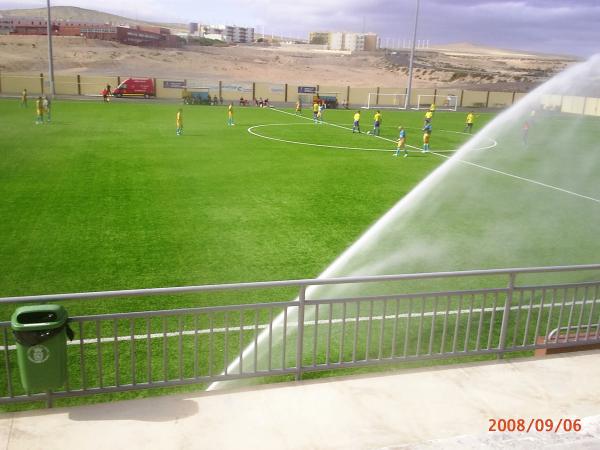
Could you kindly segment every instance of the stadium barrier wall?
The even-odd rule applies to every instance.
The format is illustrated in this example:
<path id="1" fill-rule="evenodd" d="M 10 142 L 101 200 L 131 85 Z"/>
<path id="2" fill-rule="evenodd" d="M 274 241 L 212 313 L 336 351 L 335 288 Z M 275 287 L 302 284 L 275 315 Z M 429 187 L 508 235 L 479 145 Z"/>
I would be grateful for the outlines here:
<path id="1" fill-rule="evenodd" d="M 416 105 L 419 100 L 419 95 L 435 95 L 436 91 L 436 89 L 432 88 L 416 88 L 411 90 L 410 103 L 412 105 Z M 433 103 L 430 101 L 428 101 L 428 103 Z"/>
<path id="2" fill-rule="evenodd" d="M 155 78 L 157 97 L 174 100 L 182 98 L 183 89 L 179 87 L 168 87 L 168 82 L 185 83 L 188 91 L 201 90 L 208 91 L 211 97 L 222 98 L 224 104 L 232 101 L 237 105 L 241 97 L 252 102 L 261 97 L 277 103 L 295 103 L 299 95 L 299 89 L 309 87 L 322 94 L 335 94 L 340 105 L 347 102 L 352 110 L 366 105 L 370 93 L 389 94 L 404 94 L 407 88 L 381 87 L 356 87 L 337 85 L 307 85 L 255 82 L 219 81 L 203 79 L 173 79 Z M 506 108 L 522 99 L 528 93 L 514 92 L 480 91 L 453 89 L 416 88 L 411 91 L 410 105 L 416 105 L 419 95 L 436 95 L 438 105 L 449 95 L 456 95 L 459 108 Z M 104 75 L 81 75 L 55 75 L 55 90 L 57 95 L 84 96 L 98 96 L 108 83 L 114 88 L 128 76 Z M 27 89 L 30 96 L 36 96 L 50 91 L 48 77 L 42 73 L 10 73 L 0 72 L 0 94 L 19 96 L 23 89 Z M 600 116 L 600 99 L 592 97 L 547 94 L 542 97 L 541 105 L 543 109 L 568 113 Z M 395 102 L 391 96 L 380 95 L 372 105 L 390 106 Z"/>
<path id="3" fill-rule="evenodd" d="M 76 75 L 70 76 L 66 76 L 60 75 L 55 77 L 55 91 L 57 95 L 80 95 L 80 82 L 79 79 L 81 78 Z M 45 86 L 48 88 L 48 83 L 46 80 Z"/>
<path id="4" fill-rule="evenodd" d="M 162 79 L 156 79 L 156 96 L 159 98 L 178 99 L 182 99 L 183 89 L 181 88 L 170 88 L 168 83 L 173 81 L 184 84 L 188 81 L 184 79 L 168 79 L 170 80 Z"/>
<path id="5" fill-rule="evenodd" d="M 513 103 L 515 103 L 517 102 L 526 96 L 528 93 L 515 92 L 514 97 Z"/>
<path id="6" fill-rule="evenodd" d="M 585 115 L 600 116 L 600 99 L 598 98 L 593 98 L 587 97 L 584 112 Z"/>
<path id="7" fill-rule="evenodd" d="M 33 74 L 13 74 L 1 73 L 0 78 L 2 93 L 19 94 L 25 89 L 27 89 L 29 95 L 37 95 L 42 94 L 42 86 L 43 82 L 40 74 L 35 75 Z"/>
<path id="8" fill-rule="evenodd" d="M 488 92 L 484 91 L 474 91 L 464 90 L 462 93 L 462 99 L 460 103 L 462 107 L 473 107 L 477 108 L 482 107 L 487 107 L 488 101 Z"/>
<path id="9" fill-rule="evenodd" d="M 120 77 L 114 76 L 95 76 L 81 75 L 80 78 L 80 89 L 81 95 L 95 96 L 99 96 L 104 88 L 106 88 L 107 84 L 110 84 L 112 90 L 119 84 Z"/>
<path id="10" fill-rule="evenodd" d="M 497 108 L 504 108 L 512 105 L 513 101 L 513 92 L 489 92 L 488 102 L 488 107 Z"/>
<path id="11" fill-rule="evenodd" d="M 286 89 L 285 84 L 274 84 L 259 82 L 255 82 L 255 98 L 267 99 L 271 102 L 284 102 L 286 95 Z"/>
<path id="12" fill-rule="evenodd" d="M 348 101 L 350 108 L 354 109 L 359 108 L 366 105 L 369 93 L 376 92 L 377 88 L 376 87 L 362 88 L 356 88 L 350 87 L 350 93 Z"/>
<path id="13" fill-rule="evenodd" d="M 372 92 L 379 94 L 376 98 L 375 106 L 379 105 L 384 106 L 394 106 L 400 102 L 404 102 L 406 96 L 402 95 L 394 97 L 389 95 L 383 95 L 386 94 L 405 94 L 407 89 L 387 88 L 381 87 Z"/>
<path id="14" fill-rule="evenodd" d="M 319 93 L 326 96 L 331 96 L 335 95 L 337 97 L 338 103 L 342 103 L 347 93 L 347 88 L 342 86 L 336 85 L 319 85 Z"/>
<path id="15" fill-rule="evenodd" d="M 562 101 L 561 112 L 567 113 L 580 114 L 584 114 L 585 102 L 585 97 L 573 96 L 563 96 Z"/>

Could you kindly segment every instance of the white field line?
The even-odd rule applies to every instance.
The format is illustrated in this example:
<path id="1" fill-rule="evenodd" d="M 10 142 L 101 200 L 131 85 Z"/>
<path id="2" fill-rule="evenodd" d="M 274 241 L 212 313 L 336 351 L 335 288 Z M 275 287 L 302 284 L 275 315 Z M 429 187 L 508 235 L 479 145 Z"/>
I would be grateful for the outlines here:
<path id="1" fill-rule="evenodd" d="M 158 339 L 166 337 L 170 338 L 179 336 L 206 335 L 213 333 L 219 333 L 243 331 L 244 332 L 252 332 L 256 327 L 250 324 L 243 327 L 236 327 L 205 329 L 197 330 L 185 330 L 175 332 L 144 334 L 137 334 L 133 336 L 133 340 L 138 341 L 148 339 Z M 117 342 L 132 341 L 132 335 L 122 335 L 124 336 L 111 337 L 83 339 L 83 344 L 93 345 L 99 343 L 104 344 Z M 409 313 L 403 313 L 396 316 L 395 314 L 383 316 L 379 315 L 370 317 L 359 316 L 358 322 L 387 320 L 394 319 L 408 319 Z M 410 318 L 429 317 L 434 316 L 434 311 L 422 313 L 411 313 Z M 498 306 L 494 307 L 483 308 L 483 313 L 490 313 L 493 311 L 503 311 L 505 306 Z M 511 306 L 511 311 L 520 309 L 525 312 L 529 309 L 529 305 Z M 584 301 L 575 301 L 577 302 L 564 303 L 564 307 L 569 307 L 573 305 L 583 305 Z M 66 343 L 72 346 L 81 345 L 81 339 L 75 339 Z M 6 349 L 11 350 L 16 350 L 16 345 L 11 345 L 7 347 L 0 345 L 0 352 Z M 269 324 L 258 324 L 255 329 L 264 330 L 269 328 Z M 558 308 L 563 304 L 544 304 L 544 308 Z M 325 325 L 329 324 L 329 319 L 317 320 L 317 325 Z M 352 323 L 358 320 L 354 317 L 346 317 L 345 323 Z M 305 327 L 315 326 L 314 320 L 306 320 Z M 296 328 L 297 324 L 294 322 L 287 322 L 286 328 Z M 331 324 L 339 324 L 344 322 L 344 319 L 332 319 Z M 440 317 L 446 315 L 446 311 L 436 311 L 435 316 Z M 447 311 L 449 316 L 458 315 L 458 310 Z M 271 329 L 283 328 L 283 324 L 274 324 Z M 481 308 L 473 309 L 472 314 L 476 314 L 482 312 Z M 531 306 L 532 310 L 541 308 L 539 304 L 535 304 Z M 590 305 L 598 300 L 586 300 L 585 304 Z M 469 310 L 461 309 L 461 315 L 467 314 Z M 312 305 L 306 305 L 310 308 Z"/>
<path id="2" fill-rule="evenodd" d="M 298 117 L 313 122 L 311 118 L 281 110 L 277 108 L 269 108 L 280 113 L 289 115 L 294 117 Z M 350 131 L 353 129 L 333 122 L 322 121 L 321 123 L 331 126 Z M 493 143 L 489 146 L 476 149 L 478 150 L 486 150 L 497 146 L 497 142 L 491 138 L 487 138 Z M 370 136 L 384 140 L 396 144 L 397 140 L 387 138 L 376 135 L 370 135 Z M 435 153 L 453 153 L 457 150 L 439 150 Z M 468 134 L 460 132 L 447 130 L 439 130 L 437 131 L 459 134 Z M 421 152 L 421 148 L 406 144 L 406 146 Z M 308 145 L 328 147 L 327 145 L 323 145 L 306 143 L 301 143 L 304 145 Z M 248 128 L 249 133 L 268 139 L 268 137 L 254 133 L 253 133 Z M 285 141 L 280 139 L 272 138 L 274 140 L 278 140 L 286 142 L 296 143 L 300 144 L 300 142 Z M 379 150 L 382 151 L 387 151 L 392 152 L 396 149 L 390 150 Z M 288 125 L 286 124 L 273 124 L 276 125 Z M 268 125 L 260 125 L 264 127 Z"/>
<path id="3" fill-rule="evenodd" d="M 392 152 L 396 150 L 383 149 L 379 149 L 358 147 L 351 147 L 331 145 L 311 143 L 306 142 L 294 141 L 262 135 L 252 130 L 257 128 L 264 127 L 277 126 L 300 125 L 312 125 L 307 123 L 301 122 L 303 123 L 275 124 L 268 124 L 258 125 L 250 127 L 247 131 L 255 136 L 270 140 L 294 144 L 318 147 L 341 149 L 350 150 L 370 151 L 387 152 Z"/>
<path id="4" fill-rule="evenodd" d="M 600 204 L 600 199 L 588 196 L 545 183 L 513 174 L 471 162 L 460 159 L 457 159 L 457 161 L 465 164 L 495 173 L 533 184 L 564 193 L 595 202 Z M 430 151 L 430 153 L 443 158 L 448 159 L 452 158 L 452 157 L 444 155 L 439 152 Z M 350 128 L 327 122 L 323 122 L 329 125 L 341 128 L 347 130 L 352 130 Z M 271 109 L 286 114 L 295 116 L 297 115 L 274 108 Z M 379 136 L 374 136 L 391 142 L 397 142 L 391 139 Z M 478 150 L 488 149 L 496 146 L 497 142 L 493 140 L 494 144 L 490 147 L 483 148 Z M 407 145 L 409 147 L 416 149 L 418 149 L 418 147 Z M 309 120 L 311 119 L 307 118 L 305 119 Z"/>

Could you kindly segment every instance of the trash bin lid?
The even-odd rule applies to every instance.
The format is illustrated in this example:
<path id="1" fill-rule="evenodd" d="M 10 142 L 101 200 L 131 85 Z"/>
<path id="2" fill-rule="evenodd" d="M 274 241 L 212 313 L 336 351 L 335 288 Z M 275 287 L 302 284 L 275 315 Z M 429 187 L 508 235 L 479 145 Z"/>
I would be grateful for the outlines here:
<path id="1" fill-rule="evenodd" d="M 50 305 L 33 305 L 20 307 L 16 309 L 11 318 L 11 328 L 16 331 L 27 331 L 46 330 L 58 328 L 65 324 L 68 318 L 65 308 L 61 305 Z"/>

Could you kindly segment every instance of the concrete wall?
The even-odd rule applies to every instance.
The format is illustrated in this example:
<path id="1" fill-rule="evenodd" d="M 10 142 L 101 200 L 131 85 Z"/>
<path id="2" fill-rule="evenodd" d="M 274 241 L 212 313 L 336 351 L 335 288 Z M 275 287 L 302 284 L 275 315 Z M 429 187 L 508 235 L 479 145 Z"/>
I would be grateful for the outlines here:
<path id="1" fill-rule="evenodd" d="M 0 76 L 0 80 L 2 93 L 11 94 L 21 94 L 23 89 L 27 89 L 29 96 L 34 95 L 38 95 L 42 93 L 42 88 L 39 74 L 36 75 L 32 74 L 8 74 L 2 73 Z"/>
<path id="2" fill-rule="evenodd" d="M 168 88 L 164 87 L 164 81 L 174 81 L 185 82 L 188 80 L 180 79 L 171 79 L 167 80 L 163 79 L 156 79 L 156 96 L 160 98 L 181 99 L 183 90 L 182 88 Z"/>
<path id="3" fill-rule="evenodd" d="M 517 92 L 518 93 L 515 93 L 514 100 L 515 104 L 517 102 L 526 96 L 529 93 L 521 93 Z"/>
<path id="4" fill-rule="evenodd" d="M 584 114 L 585 101 L 585 97 L 573 96 L 563 96 L 561 112 L 580 114 Z"/>
<path id="5" fill-rule="evenodd" d="M 116 88 L 118 85 L 118 76 L 93 76 L 83 75 L 80 77 L 81 83 L 81 95 L 101 95 L 102 90 L 106 87 L 107 84 L 110 84 L 112 89 Z M 120 79 L 123 80 L 127 78 L 123 77 Z"/>
<path id="6" fill-rule="evenodd" d="M 338 85 L 337 86 L 331 85 L 319 85 L 319 94 L 322 95 L 336 96 L 339 104 L 340 104 L 346 99 L 347 87 L 342 86 Z"/>
<path id="7" fill-rule="evenodd" d="M 562 102 L 562 95 L 555 95 L 547 94 L 542 96 L 541 102 L 542 108 L 549 110 L 560 110 Z"/>
<path id="8" fill-rule="evenodd" d="M 584 110 L 584 115 L 600 116 L 600 98 L 588 98 L 590 97 L 586 98 L 586 102 Z"/>
<path id="9" fill-rule="evenodd" d="M 55 90 L 56 94 L 61 95 L 79 95 L 78 86 L 78 80 L 76 75 L 71 76 L 55 76 Z"/>
<path id="10" fill-rule="evenodd" d="M 513 92 L 490 92 L 489 95 L 488 107 L 495 108 L 503 108 L 512 105 L 513 97 Z"/>
<path id="11" fill-rule="evenodd" d="M 368 94 L 377 91 L 377 87 L 365 88 L 354 88 L 350 87 L 350 95 L 348 101 L 351 109 L 357 109 L 367 105 Z"/>
<path id="12" fill-rule="evenodd" d="M 281 84 L 262 82 L 223 82 L 201 79 L 174 80 L 156 79 L 157 97 L 174 100 L 181 99 L 182 88 L 164 88 L 164 81 L 186 81 L 189 92 L 199 88 L 208 89 L 211 97 L 222 96 L 224 102 L 239 102 L 240 97 L 250 101 L 254 98 L 267 98 L 272 102 L 282 102 L 295 103 L 299 97 L 297 84 Z M 416 105 L 419 95 L 436 95 L 421 99 L 422 106 L 428 106 L 433 100 L 439 107 L 443 106 L 448 95 L 456 95 L 461 108 L 487 107 L 492 108 L 505 108 L 525 97 L 528 93 L 460 90 L 451 89 L 416 88 L 412 90 L 410 102 L 412 106 Z M 406 87 L 363 87 L 357 88 L 339 85 L 317 85 L 303 84 L 303 86 L 313 86 L 322 94 L 336 95 L 340 104 L 347 100 L 351 109 L 356 109 L 366 106 L 369 93 L 380 94 L 378 98 L 373 96 L 371 106 L 391 107 L 398 106 L 402 96 L 391 97 L 383 94 L 401 94 L 406 91 Z M 65 75 L 56 75 L 55 80 L 55 90 L 58 95 L 83 95 L 98 96 L 108 83 L 113 89 L 129 76 L 91 75 Z M 548 110 L 558 110 L 566 113 L 583 114 L 593 116 L 600 116 L 600 99 L 591 97 L 569 96 L 546 94 L 541 97 L 541 108 Z M 19 95 L 25 87 L 31 96 L 36 96 L 49 91 L 47 76 L 34 73 L 0 73 L 0 94 Z M 306 104 L 306 98 L 312 98 L 312 94 L 302 94 Z"/>
<path id="13" fill-rule="evenodd" d="M 470 91 L 466 90 L 463 91 L 462 104 L 463 107 L 486 107 L 488 92 L 484 91 Z"/>
<path id="14" fill-rule="evenodd" d="M 375 106 L 390 107 L 403 107 L 405 100 L 405 96 L 406 90 L 405 88 L 379 88 L 379 94 L 374 100 L 372 97 L 372 102 L 376 100 Z"/>
<path id="15" fill-rule="evenodd" d="M 412 89 L 410 99 L 410 105 L 416 105 L 419 100 L 419 95 L 428 95 L 432 96 L 435 94 L 436 90 L 432 88 L 419 88 L 415 89 Z M 434 97 L 421 98 L 421 103 L 423 106 L 427 106 L 433 103 Z"/>

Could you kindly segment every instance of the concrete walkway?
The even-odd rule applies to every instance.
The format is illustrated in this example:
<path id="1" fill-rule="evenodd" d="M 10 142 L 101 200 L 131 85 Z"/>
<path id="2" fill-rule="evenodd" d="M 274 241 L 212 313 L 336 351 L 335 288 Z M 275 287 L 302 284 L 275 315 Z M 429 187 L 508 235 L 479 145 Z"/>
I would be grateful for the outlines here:
<path id="1" fill-rule="evenodd" d="M 256 387 L 235 391 L 189 394 L 78 407 L 0 415 L 0 449 L 129 449 L 215 449 L 219 450 L 236 449 L 331 449 L 532 448 L 600 448 L 600 350 L 585 353 L 560 355 L 545 358 L 486 363 L 407 371 L 375 376 L 365 376 Z M 488 431 L 490 418 L 537 418 L 553 420 L 583 418 L 581 431 L 566 433 L 562 430 L 558 432 L 502 433 Z"/>

